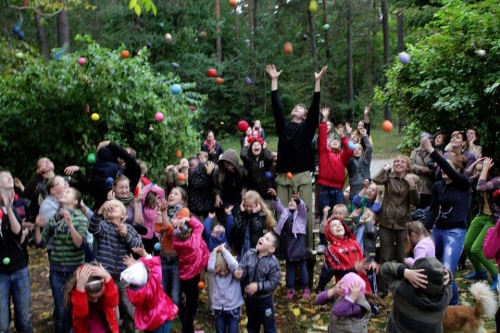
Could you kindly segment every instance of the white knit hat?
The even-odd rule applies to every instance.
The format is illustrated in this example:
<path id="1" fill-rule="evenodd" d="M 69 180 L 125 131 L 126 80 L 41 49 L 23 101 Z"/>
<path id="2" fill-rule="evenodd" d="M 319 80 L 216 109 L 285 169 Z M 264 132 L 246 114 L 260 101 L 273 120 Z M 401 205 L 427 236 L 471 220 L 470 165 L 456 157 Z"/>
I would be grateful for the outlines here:
<path id="1" fill-rule="evenodd" d="M 132 285 L 140 287 L 144 286 L 148 280 L 148 271 L 145 265 L 141 262 L 137 262 L 130 266 L 121 273 L 120 279 Z"/>

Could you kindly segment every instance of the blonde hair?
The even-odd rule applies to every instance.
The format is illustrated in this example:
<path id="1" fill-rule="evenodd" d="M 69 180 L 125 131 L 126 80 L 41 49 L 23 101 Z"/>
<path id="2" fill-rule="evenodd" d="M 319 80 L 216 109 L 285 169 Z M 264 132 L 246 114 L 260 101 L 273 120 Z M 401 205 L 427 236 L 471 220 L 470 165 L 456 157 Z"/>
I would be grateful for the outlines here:
<path id="1" fill-rule="evenodd" d="M 422 222 L 418 221 L 413 221 L 408 223 L 408 234 L 412 233 L 412 232 L 419 237 L 423 235 L 424 237 L 428 237 L 429 235 L 428 231 L 427 231 Z"/>
<path id="2" fill-rule="evenodd" d="M 411 167 L 412 165 L 411 161 L 409 157 L 405 155 L 398 155 L 394 160 L 400 159 L 401 160 L 405 160 L 405 161 L 407 165 L 407 170 L 405 171 L 409 172 L 411 171 Z"/>
<path id="3" fill-rule="evenodd" d="M 348 213 L 348 209 L 346 205 L 344 204 L 336 204 L 333 208 L 332 212 L 333 214 L 333 210 L 338 210 L 345 214 L 346 216 Z"/>
<path id="4" fill-rule="evenodd" d="M 363 157 L 365 153 L 365 151 L 362 146 L 361 144 L 357 143 L 355 144 L 354 145 L 354 149 L 361 149 L 362 153 Z"/>
<path id="5" fill-rule="evenodd" d="M 114 199 L 109 201 L 111 202 L 110 203 L 114 204 L 114 206 L 121 210 L 124 216 L 124 218 L 122 219 L 122 223 L 126 218 L 127 214 L 127 210 L 122 202 L 118 200 Z M 104 210 L 103 215 L 106 220 L 108 219 L 109 213 L 107 210 Z"/>
<path id="6" fill-rule="evenodd" d="M 215 269 L 216 273 L 218 273 L 221 271 L 225 270 L 229 270 L 227 263 L 222 253 L 223 252 L 218 252 L 216 256 Z"/>
<path id="7" fill-rule="evenodd" d="M 264 201 L 258 192 L 251 190 L 246 192 L 243 198 L 244 202 L 246 200 L 250 200 L 261 206 L 261 211 L 265 213 L 266 217 L 266 224 L 265 226 L 267 230 L 274 230 L 276 223 L 276 221 L 273 214 Z"/>

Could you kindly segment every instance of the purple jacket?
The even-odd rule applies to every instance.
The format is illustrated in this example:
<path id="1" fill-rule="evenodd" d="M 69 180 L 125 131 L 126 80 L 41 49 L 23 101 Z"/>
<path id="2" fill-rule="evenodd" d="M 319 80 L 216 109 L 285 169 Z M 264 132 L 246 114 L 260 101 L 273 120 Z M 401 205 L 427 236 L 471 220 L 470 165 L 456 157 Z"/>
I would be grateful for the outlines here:
<path id="1" fill-rule="evenodd" d="M 296 238 L 298 234 L 306 234 L 307 214 L 307 209 L 305 204 L 303 200 L 300 200 L 300 203 L 297 204 L 297 208 L 293 214 L 293 222 L 292 231 Z M 278 197 L 274 203 L 277 213 L 281 215 L 275 230 L 276 234 L 281 234 L 282 229 L 286 221 L 291 214 L 292 213 L 288 207 L 285 208 Z"/>
<path id="2" fill-rule="evenodd" d="M 411 267 L 417 259 L 424 257 L 435 257 L 435 245 L 433 241 L 430 237 L 426 237 L 422 239 L 415 245 L 414 252 L 414 257 L 405 258 L 405 265 Z"/>

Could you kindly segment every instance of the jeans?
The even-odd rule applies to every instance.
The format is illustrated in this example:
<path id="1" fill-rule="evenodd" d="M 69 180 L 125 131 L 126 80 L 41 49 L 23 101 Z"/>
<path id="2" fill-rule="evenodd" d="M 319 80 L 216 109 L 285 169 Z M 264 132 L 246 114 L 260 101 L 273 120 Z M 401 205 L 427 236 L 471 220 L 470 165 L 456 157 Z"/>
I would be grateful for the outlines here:
<path id="1" fill-rule="evenodd" d="M 180 302 L 180 297 L 181 293 L 180 288 L 180 282 L 178 264 L 178 256 L 170 257 L 161 256 L 162 276 L 162 284 L 164 291 L 171 299 L 173 303 L 179 306 Z"/>
<path id="2" fill-rule="evenodd" d="M 337 204 L 345 204 L 345 200 L 343 190 L 324 185 L 321 185 L 319 197 L 319 213 L 322 214 L 323 210 L 326 206 L 330 206 L 332 209 Z"/>
<path id="3" fill-rule="evenodd" d="M 200 276 L 199 274 L 194 277 L 188 280 L 181 280 L 180 282 L 181 294 L 185 294 L 185 302 L 181 302 L 179 306 L 179 310 L 178 314 L 182 325 L 182 333 L 194 333 L 194 320 L 196 315 L 198 303 L 199 291 L 198 284 L 200 280 Z"/>
<path id="4" fill-rule="evenodd" d="M 241 314 L 240 307 L 232 310 L 220 310 L 214 309 L 215 317 L 215 327 L 216 333 L 238 333 L 239 327 L 240 318 Z"/>
<path id="5" fill-rule="evenodd" d="M 260 326 L 263 325 L 264 329 L 264 333 L 277 333 L 277 330 L 275 320 L 275 316 L 274 301 L 272 296 L 269 296 L 265 298 L 249 298 L 249 297 L 245 299 L 247 315 L 248 320 L 247 323 L 247 329 L 248 333 L 260 333 Z"/>
<path id="6" fill-rule="evenodd" d="M 66 284 L 73 276 L 74 271 L 62 272 L 51 269 L 49 278 L 53 297 L 54 301 L 54 332 L 59 333 L 66 333 L 70 331 L 72 327 L 72 318 L 70 308 L 65 306 L 64 303 L 65 288 Z"/>
<path id="7" fill-rule="evenodd" d="M 172 321 L 165 321 L 161 326 L 156 329 L 152 331 L 143 331 L 146 333 L 168 333 L 171 331 L 172 325 Z"/>
<path id="8" fill-rule="evenodd" d="M 446 229 L 433 228 L 431 236 L 435 244 L 435 251 L 436 257 L 452 274 L 456 270 L 459 259 L 464 247 L 464 241 L 466 232 L 466 228 Z M 453 295 L 449 305 L 458 305 L 458 288 L 454 279 L 451 284 Z"/>
<path id="9" fill-rule="evenodd" d="M 486 259 L 484 255 L 483 246 L 484 241 L 487 231 L 495 225 L 492 221 L 490 215 L 479 215 L 473 219 L 465 237 L 464 246 L 464 251 L 473 265 L 476 272 L 481 272 L 484 266 L 486 268 L 493 278 L 498 274 L 498 270 L 493 260 Z"/>
<path id="10" fill-rule="evenodd" d="M 30 320 L 30 279 L 28 267 L 26 267 L 9 274 L 0 274 L 0 333 L 8 333 L 10 324 L 10 298 L 12 297 L 14 307 L 15 327 L 17 332 L 31 333 L 33 332 Z"/>
<path id="11" fill-rule="evenodd" d="M 299 267 L 301 278 L 301 282 L 304 289 L 309 288 L 309 280 L 307 267 L 306 262 L 306 260 L 296 261 L 288 261 L 287 259 L 286 264 L 286 287 L 289 289 L 293 289 L 295 278 L 295 269 L 297 264 Z"/>

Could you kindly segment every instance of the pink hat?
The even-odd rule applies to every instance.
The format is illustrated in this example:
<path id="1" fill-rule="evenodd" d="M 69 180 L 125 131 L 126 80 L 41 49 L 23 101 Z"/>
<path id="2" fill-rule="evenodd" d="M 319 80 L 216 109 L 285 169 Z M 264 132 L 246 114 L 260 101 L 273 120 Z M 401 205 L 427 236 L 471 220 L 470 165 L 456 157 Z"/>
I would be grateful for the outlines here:
<path id="1" fill-rule="evenodd" d="M 364 295 L 366 288 L 366 284 L 364 280 L 356 273 L 351 272 L 343 276 L 341 280 L 343 284 L 342 288 L 346 296 L 350 296 L 350 290 L 352 285 L 357 284 L 361 286 L 361 292 L 359 296 L 358 295 L 358 299 L 363 295 Z"/>

